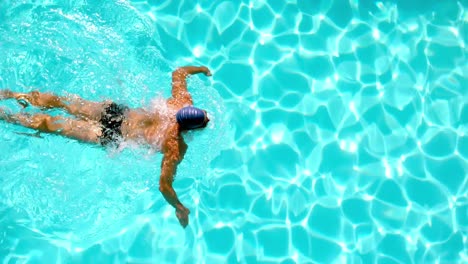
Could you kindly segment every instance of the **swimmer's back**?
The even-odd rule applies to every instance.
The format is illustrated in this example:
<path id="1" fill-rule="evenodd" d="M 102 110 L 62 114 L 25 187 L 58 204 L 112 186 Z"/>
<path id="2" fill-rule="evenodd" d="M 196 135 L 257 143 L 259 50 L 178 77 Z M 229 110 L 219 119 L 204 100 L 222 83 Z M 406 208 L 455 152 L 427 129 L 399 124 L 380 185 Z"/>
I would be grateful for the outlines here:
<path id="1" fill-rule="evenodd" d="M 139 142 L 143 141 L 155 147 L 160 147 L 160 145 L 165 136 L 166 131 L 171 122 L 170 118 L 163 115 L 156 111 L 155 112 L 151 112 L 141 109 L 132 109 L 127 112 L 125 121 L 122 126 L 122 133 L 125 140 L 131 140 Z"/>

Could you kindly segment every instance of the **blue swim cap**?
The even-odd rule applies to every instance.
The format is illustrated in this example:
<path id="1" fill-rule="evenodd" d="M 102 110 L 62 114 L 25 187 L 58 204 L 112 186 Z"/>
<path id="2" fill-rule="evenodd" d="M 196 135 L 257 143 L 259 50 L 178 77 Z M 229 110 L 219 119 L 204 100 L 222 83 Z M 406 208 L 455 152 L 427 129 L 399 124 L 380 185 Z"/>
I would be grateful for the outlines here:
<path id="1" fill-rule="evenodd" d="M 205 112 L 202 110 L 198 108 L 192 106 L 188 106 L 181 109 L 177 112 L 176 117 L 178 123 L 182 129 L 186 130 L 190 129 L 194 129 L 206 126 L 205 119 Z"/>

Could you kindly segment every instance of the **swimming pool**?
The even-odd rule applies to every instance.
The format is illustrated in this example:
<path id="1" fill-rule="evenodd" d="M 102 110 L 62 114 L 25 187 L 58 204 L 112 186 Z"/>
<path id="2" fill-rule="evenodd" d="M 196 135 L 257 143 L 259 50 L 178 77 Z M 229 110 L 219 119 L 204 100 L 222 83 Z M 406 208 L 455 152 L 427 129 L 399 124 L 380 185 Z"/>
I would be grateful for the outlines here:
<path id="1" fill-rule="evenodd" d="M 110 98 L 134 106 L 150 104 L 153 98 L 167 97 L 170 91 L 170 72 L 177 66 L 191 64 L 208 65 L 213 73 L 213 78 L 193 77 L 189 85 L 195 103 L 213 113 L 213 125 L 206 130 L 188 135 L 189 149 L 186 159 L 180 166 L 174 186 L 181 199 L 191 211 L 189 226 L 184 231 L 157 190 L 161 156 L 140 148 L 129 148 L 116 153 L 55 136 L 29 137 L 16 133 L 32 131 L 0 122 L 0 256 L 4 263 L 330 263 L 451 263 L 467 261 L 468 203 L 468 129 L 468 68 L 466 56 L 468 6 L 465 1 L 307 1 L 105 1 L 94 3 L 83 1 L 5 1 L 0 4 L 0 86 L 27 92 L 33 87 L 60 93 L 74 93 L 93 100 Z M 13 102 L 1 102 L 0 106 L 20 110 Z"/>

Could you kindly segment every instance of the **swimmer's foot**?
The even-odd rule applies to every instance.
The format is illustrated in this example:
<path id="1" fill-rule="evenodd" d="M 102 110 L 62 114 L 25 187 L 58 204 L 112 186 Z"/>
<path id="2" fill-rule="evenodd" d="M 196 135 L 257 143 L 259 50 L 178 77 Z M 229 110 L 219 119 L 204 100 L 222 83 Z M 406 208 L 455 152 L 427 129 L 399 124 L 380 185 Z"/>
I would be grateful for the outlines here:
<path id="1" fill-rule="evenodd" d="M 23 93 L 17 93 L 10 91 L 12 90 L 5 89 L 4 90 L 0 90 L 0 100 L 7 99 L 12 99 L 12 98 L 16 99 L 19 104 L 24 108 L 28 107 L 30 104 L 29 100 L 27 99 L 28 95 Z"/>
<path id="2" fill-rule="evenodd" d="M 5 90 L 0 90 L 0 100 L 13 98 L 14 97 L 14 93 L 11 90 L 7 89 L 3 89 Z"/>
<path id="3" fill-rule="evenodd" d="M 0 107 L 0 120 L 3 120 L 9 122 L 11 121 L 11 114 L 8 113 L 5 109 Z"/>

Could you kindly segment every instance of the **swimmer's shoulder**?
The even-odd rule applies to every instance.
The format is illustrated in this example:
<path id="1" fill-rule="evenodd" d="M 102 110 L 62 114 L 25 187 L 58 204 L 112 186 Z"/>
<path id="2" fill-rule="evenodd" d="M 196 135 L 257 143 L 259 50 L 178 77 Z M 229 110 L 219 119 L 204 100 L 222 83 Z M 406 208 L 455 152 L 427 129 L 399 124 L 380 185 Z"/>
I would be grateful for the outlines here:
<path id="1" fill-rule="evenodd" d="M 187 146 L 183 139 L 183 138 L 180 133 L 178 125 L 175 123 L 169 126 L 168 129 L 163 132 L 164 134 L 164 141 L 162 145 L 162 151 L 163 153 L 167 153 L 168 151 L 174 154 L 180 155 L 181 153 L 185 153 Z M 180 160 L 181 156 L 176 159 Z"/>
<path id="2" fill-rule="evenodd" d="M 172 97 L 168 99 L 167 100 L 166 102 L 168 107 L 175 111 L 177 111 L 184 107 L 191 105 L 193 105 L 192 100 L 189 100 L 185 98 L 174 98 Z"/>

